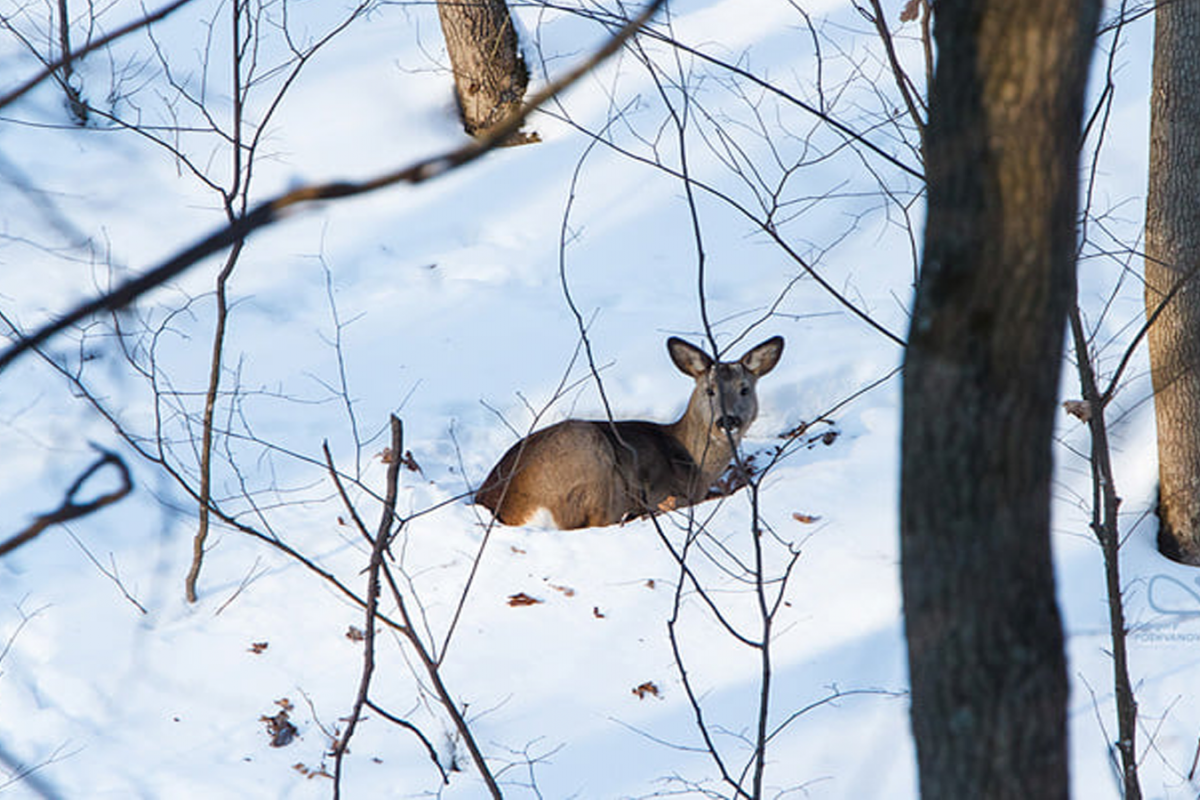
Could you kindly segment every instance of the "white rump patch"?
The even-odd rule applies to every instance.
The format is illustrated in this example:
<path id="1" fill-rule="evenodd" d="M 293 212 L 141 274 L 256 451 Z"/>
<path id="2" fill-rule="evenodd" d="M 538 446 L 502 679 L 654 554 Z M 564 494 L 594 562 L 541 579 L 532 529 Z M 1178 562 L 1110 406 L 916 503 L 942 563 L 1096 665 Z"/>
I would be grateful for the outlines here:
<path id="1" fill-rule="evenodd" d="M 558 530 L 559 527 L 550 511 L 544 507 L 538 507 L 523 524 L 523 527 L 533 528 L 545 530 Z"/>

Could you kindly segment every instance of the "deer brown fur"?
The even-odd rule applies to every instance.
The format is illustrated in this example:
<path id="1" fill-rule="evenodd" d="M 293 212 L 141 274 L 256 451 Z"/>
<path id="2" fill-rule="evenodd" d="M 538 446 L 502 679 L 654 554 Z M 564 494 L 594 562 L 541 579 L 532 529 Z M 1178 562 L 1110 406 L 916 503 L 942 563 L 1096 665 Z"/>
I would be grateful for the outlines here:
<path id="1" fill-rule="evenodd" d="M 501 523 L 512 525 L 527 524 L 544 508 L 562 530 L 611 525 L 667 507 L 684 506 L 701 501 L 730 462 L 744 434 L 757 415 L 756 381 L 777 365 L 785 340 L 777 336 L 752 348 L 735 362 L 718 362 L 694 345 L 673 336 L 666 344 L 675 366 L 696 381 L 686 412 L 677 422 L 665 424 L 643 421 L 593 421 L 569 419 L 533 433 L 513 445 L 492 470 L 475 496 L 475 502 L 490 509 Z"/>

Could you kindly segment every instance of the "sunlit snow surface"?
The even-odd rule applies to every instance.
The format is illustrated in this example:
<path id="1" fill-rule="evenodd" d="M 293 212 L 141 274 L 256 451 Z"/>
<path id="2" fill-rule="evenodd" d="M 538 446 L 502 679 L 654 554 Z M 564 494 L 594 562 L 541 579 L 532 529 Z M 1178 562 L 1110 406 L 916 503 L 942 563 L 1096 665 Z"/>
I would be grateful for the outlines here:
<path id="1" fill-rule="evenodd" d="M 902 338 L 913 275 L 913 242 L 867 168 L 878 171 L 920 220 L 919 184 L 869 153 L 861 155 L 796 105 L 691 55 L 676 61 L 650 39 L 639 40 L 664 71 L 661 88 L 627 51 L 531 122 L 543 144 L 503 150 L 435 182 L 307 209 L 252 237 L 232 280 L 228 341 L 220 421 L 215 496 L 246 524 L 272 533 L 362 595 L 369 550 L 331 484 L 321 448 L 325 441 L 371 531 L 378 521 L 388 414 L 400 415 L 418 472 L 402 470 L 398 509 L 408 520 L 391 552 L 444 677 L 508 797 L 607 798 L 731 793 L 704 747 L 667 635 L 681 573 L 652 522 L 573 532 L 487 527 L 486 513 L 462 499 L 521 432 L 567 416 L 603 417 L 605 407 L 578 346 L 582 318 L 608 402 L 619 417 L 672 420 L 691 387 L 671 366 L 663 341 L 672 334 L 703 343 L 697 239 L 681 179 L 638 160 L 654 156 L 678 171 L 680 144 L 659 88 L 680 110 L 680 69 L 689 89 L 687 159 L 692 177 L 760 214 L 763 194 L 796 162 L 777 211 L 781 238 L 851 302 Z M 362 611 L 324 579 L 268 545 L 220 525 L 213 533 L 196 605 L 182 599 L 195 524 L 194 504 L 165 473 L 137 455 L 44 359 L 30 355 L 0 376 L 0 537 L 55 507 L 100 446 L 120 452 L 135 470 L 136 495 L 92 517 L 53 529 L 0 562 L 0 797 L 329 798 L 332 738 L 344 729 L 362 670 Z M 791 546 L 799 551 L 775 625 L 773 667 L 766 797 L 913 798 L 916 794 L 897 573 L 898 376 L 856 397 L 900 364 L 901 349 L 842 306 L 746 216 L 697 187 L 707 319 L 733 355 L 776 333 L 788 338 L 782 364 L 760 384 L 761 414 L 744 446 L 765 461 L 783 433 L 830 411 L 836 438 L 793 449 L 762 482 L 760 518 L 769 529 L 768 573 L 779 575 Z M 0 311 L 26 329 L 172 254 L 222 223 L 219 198 L 190 168 L 228 185 L 229 149 L 208 134 L 180 140 L 191 166 L 129 131 L 71 128 L 52 83 L 0 113 Z M 428 6 L 383 5 L 342 32 L 302 70 L 259 143 L 251 197 L 259 200 L 300 182 L 369 177 L 460 145 L 436 17 Z M 1153 549 L 1154 444 L 1144 356 L 1138 355 L 1118 402 L 1114 444 L 1127 536 L 1124 571 L 1147 797 L 1194 798 L 1200 591 L 1195 572 L 1162 562 Z M 871 26 L 839 3 L 806 5 L 813 26 L 782 0 L 696 1 L 670 8 L 674 36 L 836 114 L 908 163 L 866 79 L 893 93 Z M 1076 797 L 1118 797 L 1106 744 L 1115 734 L 1101 562 L 1088 526 L 1084 430 L 1064 413 L 1059 437 L 1054 540 L 1071 663 L 1071 754 Z M 380 626 L 372 700 L 422 729 L 450 776 L 446 785 L 417 737 L 368 710 L 344 761 L 343 797 L 484 797 L 484 788 L 410 649 Z M 195 437 L 208 370 L 217 257 L 144 299 L 120 324 L 157 357 L 161 420 L 171 463 L 195 481 Z M 735 641 L 689 585 L 678 607 L 679 648 L 711 735 L 735 779 L 749 763 L 760 689 L 759 653 Z M 1149 22 L 1130 29 L 1096 213 L 1134 237 L 1144 184 Z M 729 565 L 753 561 L 748 493 L 695 509 L 706 530 L 691 561 L 706 592 L 738 630 L 757 636 L 754 590 Z M 151 437 L 156 419 L 152 387 L 111 340 L 112 318 L 55 339 L 46 353 L 84 378 L 134 436 Z M 162 74 L 144 34 L 77 68 L 97 105 L 118 75 L 122 116 L 166 123 Z M 1111 258 L 1081 263 L 1082 298 L 1109 371 L 1139 325 L 1140 286 Z M 600 41 L 607 29 L 575 14 L 528 7 L 517 10 L 535 81 L 559 73 Z M 177 77 L 198 93 L 205 20 L 229 9 L 201 3 L 154 28 Z M 218 17 L 205 100 L 222 124 L 230 121 L 225 17 Z M 345 10 L 297 6 L 290 21 L 300 41 L 322 36 Z M 34 73 L 37 61 L 10 35 L 1 35 L 0 60 L 7 80 Z M 286 706 L 299 736 L 273 749 L 263 720 Z M 688 515 L 661 516 L 664 537 L 679 548 Z M 266 79 L 247 115 L 259 119 L 280 83 Z M 17 22 L 37 42 L 45 22 L 31 16 Z M 599 144 L 574 125 L 609 138 L 627 152 Z M 279 56 L 277 37 L 261 54 L 264 68 Z M 919 57 L 910 24 L 900 51 Z M 814 39 L 825 59 L 818 91 Z M 1063 396 L 1079 393 L 1068 369 Z"/>

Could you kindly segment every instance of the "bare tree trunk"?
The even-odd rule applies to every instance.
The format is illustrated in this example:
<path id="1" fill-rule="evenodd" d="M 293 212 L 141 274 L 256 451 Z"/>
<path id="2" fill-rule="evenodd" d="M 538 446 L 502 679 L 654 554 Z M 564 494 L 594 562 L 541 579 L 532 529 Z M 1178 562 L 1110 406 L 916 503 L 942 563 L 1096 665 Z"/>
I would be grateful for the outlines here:
<path id="1" fill-rule="evenodd" d="M 1147 332 L 1156 410 L 1160 490 L 1159 551 L 1178 561 L 1200 566 L 1200 290 L 1195 279 L 1200 262 L 1200 198 L 1196 188 L 1200 178 L 1200 97 L 1195 90 L 1200 83 L 1200 2 L 1171 2 L 1158 5 L 1156 16 L 1151 106 L 1151 139 L 1146 224 L 1145 297 L 1147 316 L 1159 315 Z"/>
<path id="2" fill-rule="evenodd" d="M 528 69 L 519 51 L 518 38 L 505 0 L 438 0 L 439 17 L 454 74 L 457 100 L 465 131 L 472 136 L 479 137 L 507 119 L 521 107 L 528 82 Z M 508 141 L 513 144 L 537 141 L 535 134 L 518 134 Z"/>
<path id="3" fill-rule="evenodd" d="M 1067 798 L 1068 792 L 1066 717 L 1068 686 L 1050 546 L 1051 448 L 1065 324 L 1073 290 L 1079 137 L 1087 67 L 1100 6 L 1099 0 L 939 0 L 935 7 L 935 34 L 939 55 L 931 95 L 927 142 L 928 209 L 922 266 L 906 357 L 903 396 L 901 529 L 902 577 L 912 693 L 912 719 L 923 798 Z"/>

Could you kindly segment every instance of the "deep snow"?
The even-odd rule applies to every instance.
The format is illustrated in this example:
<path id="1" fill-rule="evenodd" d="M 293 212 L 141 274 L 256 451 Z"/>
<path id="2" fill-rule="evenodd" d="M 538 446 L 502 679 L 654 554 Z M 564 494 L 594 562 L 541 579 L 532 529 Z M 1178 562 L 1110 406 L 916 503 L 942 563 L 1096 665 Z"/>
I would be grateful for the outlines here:
<path id="1" fill-rule="evenodd" d="M 394 552 L 444 661 L 445 677 L 510 797 L 607 798 L 722 790 L 701 743 L 666 636 L 678 570 L 649 522 L 572 533 L 495 528 L 461 498 L 513 440 L 536 422 L 604 413 L 559 276 L 583 318 L 608 401 L 619 416 L 670 420 L 691 388 L 665 355 L 668 334 L 702 341 L 697 246 L 681 181 L 593 142 L 564 116 L 625 146 L 676 166 L 679 149 L 648 71 L 625 53 L 532 122 L 545 143 L 503 151 L 434 183 L 307 210 L 253 237 L 234 276 L 227 383 L 243 389 L 221 418 L 242 436 L 227 445 L 241 472 L 220 467 L 217 496 L 362 592 L 367 553 L 322 468 L 321 442 L 365 489 L 382 493 L 386 415 L 398 413 L 420 472 L 403 472 L 399 511 L 413 516 Z M 0 795 L 108 798 L 330 797 L 330 737 L 352 705 L 361 666 L 361 611 L 322 580 L 268 546 L 224 528 L 215 533 L 195 606 L 181 596 L 195 522 L 192 506 L 161 472 L 137 458 L 44 361 L 28 357 L 0 377 L 0 536 L 54 506 L 99 445 L 119 450 L 136 469 L 137 495 L 90 518 L 51 531 L 0 562 Z M 795 449 L 764 481 L 760 515 L 780 539 L 800 549 L 774 640 L 773 724 L 814 703 L 772 742 L 766 780 L 771 797 L 913 798 L 915 765 L 908 727 L 897 557 L 898 377 L 855 396 L 899 365 L 900 349 L 840 306 L 743 216 L 701 193 L 706 310 L 721 345 L 739 351 L 775 333 L 788 337 L 782 364 L 760 384 L 761 411 L 746 448 L 766 452 L 782 433 L 833 408 L 835 441 Z M 219 225 L 218 199 L 167 153 L 128 132 L 71 129 L 52 85 L 0 113 L 1 310 L 27 328 Z M 761 196 L 714 155 L 718 122 L 770 185 L 796 160 L 780 215 L 783 236 L 851 301 L 902 336 L 914 254 L 895 207 L 881 202 L 863 159 L 790 105 L 688 58 L 693 134 L 687 147 L 692 174 L 750 205 Z M 384 4 L 335 40 L 302 74 L 271 124 L 254 180 L 256 198 L 301 181 L 365 177 L 458 144 L 432 9 Z M 1121 395 L 1114 444 L 1127 524 L 1123 566 L 1134 675 L 1142 714 L 1143 782 L 1148 798 L 1192 798 L 1200 705 L 1193 691 L 1200 654 L 1200 593 L 1194 572 L 1158 558 L 1147 513 L 1154 490 L 1153 422 L 1142 355 Z M 1118 797 L 1105 743 L 1114 727 L 1100 553 L 1088 531 L 1083 430 L 1062 415 L 1054 541 L 1070 657 L 1072 774 L 1077 798 Z M 374 701 L 421 726 L 452 773 L 445 787 L 417 738 L 368 712 L 345 763 L 344 797 L 481 797 L 483 789 L 417 667 L 395 636 L 381 630 Z M 775 0 L 694 0 L 671 7 L 674 36 L 817 100 L 812 36 L 792 4 Z M 195 474 L 188 427 L 178 409 L 198 415 L 207 367 L 216 258 L 144 300 L 124 325 L 162 324 L 167 310 L 181 308 L 155 342 L 167 399 L 160 407 L 174 456 Z M 736 644 L 689 591 L 681 604 L 680 642 L 716 741 L 737 772 L 746 761 L 758 690 L 756 653 Z M 1144 189 L 1146 21 L 1130 30 L 1101 195 L 1129 230 Z M 829 2 L 805 5 L 820 33 L 829 103 L 864 128 L 875 95 L 847 77 L 879 70 L 878 45 L 854 10 Z M 72 366 L 86 353 L 88 383 L 138 436 L 152 433 L 155 404 L 100 327 L 56 340 L 50 351 Z M 715 515 L 698 568 L 714 599 L 741 625 L 754 623 L 751 591 L 721 568 L 750 552 L 746 493 L 699 509 Z M 1137 328 L 1140 288 L 1126 276 L 1105 316 L 1099 314 L 1123 274 L 1120 264 L 1092 257 L 1081 264 L 1081 286 L 1107 369 Z M 534 74 L 561 69 L 603 36 L 600 25 L 536 7 L 519 10 Z M 197 71 L 196 38 L 208 5 L 180 13 L 155 29 L 181 67 Z M 194 162 L 223 180 L 227 150 L 198 134 L 185 141 Z M 285 701 L 299 738 L 272 749 L 264 722 Z M 35 62 L 10 36 L 1 36 L 0 61 L 7 76 L 29 74 Z M 120 60 L 95 56 L 81 66 L 85 87 L 104 86 Z M 209 103 L 223 119 L 229 112 L 218 60 L 213 60 Z M 476 557 L 480 566 L 450 639 L 446 638 Z M 314 32 L 336 11 L 299 7 Z M 362 487 L 353 492 L 370 526 L 379 512 Z M 114 51 L 126 59 L 149 48 L 141 35 Z M 681 541 L 680 517 L 665 518 L 667 538 Z M 542 602 L 514 608 L 507 598 L 521 592 Z M 127 80 L 159 81 L 148 66 Z M 902 194 L 918 188 L 890 174 Z M 18 190 L 21 175 L 42 194 Z M 163 111 L 144 93 L 146 114 Z"/>

